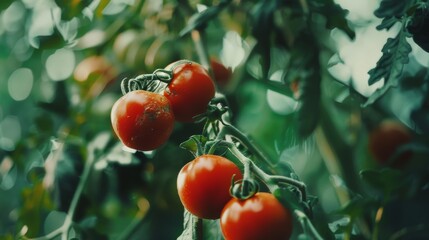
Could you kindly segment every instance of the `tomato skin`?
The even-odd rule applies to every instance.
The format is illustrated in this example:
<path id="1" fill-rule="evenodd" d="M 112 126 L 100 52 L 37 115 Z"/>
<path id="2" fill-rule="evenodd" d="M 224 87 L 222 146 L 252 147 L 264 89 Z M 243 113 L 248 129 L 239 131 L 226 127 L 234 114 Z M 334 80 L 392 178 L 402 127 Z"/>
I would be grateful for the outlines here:
<path id="1" fill-rule="evenodd" d="M 139 90 L 129 92 L 117 100 L 113 106 L 111 112 L 111 120 L 114 131 L 119 138 L 126 146 L 136 150 L 145 151 L 153 150 L 157 148 L 167 141 L 174 127 L 174 116 L 170 108 L 169 101 L 161 94 L 140 90 Z"/>
<path id="2" fill-rule="evenodd" d="M 388 164 L 389 160 L 400 146 L 406 144 L 410 142 L 412 138 L 411 134 L 406 127 L 399 122 L 392 120 L 384 120 L 374 129 L 370 132 L 369 137 L 368 147 L 370 152 L 376 161 L 381 164 L 384 165 Z M 400 156 L 394 164 L 393 162 L 393 167 L 399 167 L 406 163 L 410 157 L 411 152 L 407 152 Z"/>
<path id="3" fill-rule="evenodd" d="M 182 122 L 192 122 L 194 116 L 204 113 L 210 100 L 215 96 L 215 87 L 207 71 L 200 64 L 193 62 L 180 60 L 169 65 L 164 69 L 173 71 L 173 78 L 164 91 L 164 96 L 167 97 L 171 104 L 176 120 Z"/>
<path id="4" fill-rule="evenodd" d="M 216 59 L 214 58 L 210 58 L 210 64 L 213 71 L 214 76 L 215 80 L 220 86 L 224 87 L 228 85 L 232 76 L 232 72 L 231 68 L 228 68 Z"/>
<path id="5" fill-rule="evenodd" d="M 226 203 L 232 198 L 229 192 L 232 176 L 235 175 L 235 180 L 242 179 L 242 175 L 239 168 L 232 162 L 224 157 L 213 155 L 201 155 L 185 165 L 178 174 L 177 183 L 178 194 L 182 203 L 187 210 L 194 215 L 200 218 L 207 219 L 215 219 L 219 218 L 222 210 Z"/>
<path id="6" fill-rule="evenodd" d="M 234 198 L 230 200 L 224 208 L 222 212 L 220 221 L 222 232 L 226 240 L 278 240 L 289 239 L 291 235 L 293 226 L 292 223 L 292 216 L 288 209 L 284 208 L 282 204 L 271 193 L 259 192 L 250 198 L 245 200 L 242 200 Z"/>

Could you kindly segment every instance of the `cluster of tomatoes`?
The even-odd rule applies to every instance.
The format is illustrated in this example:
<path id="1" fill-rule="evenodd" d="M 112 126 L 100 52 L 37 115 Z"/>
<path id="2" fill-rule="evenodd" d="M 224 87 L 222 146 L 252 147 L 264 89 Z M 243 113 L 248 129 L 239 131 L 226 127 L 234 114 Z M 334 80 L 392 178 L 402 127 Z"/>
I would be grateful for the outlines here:
<path id="1" fill-rule="evenodd" d="M 153 150 L 159 147 L 167 141 L 174 128 L 174 121 L 185 122 L 192 122 L 194 117 L 205 112 L 209 101 L 214 97 L 215 91 L 215 87 L 207 71 L 200 64 L 184 60 L 173 63 L 167 66 L 164 70 L 171 72 L 171 78 L 168 84 L 162 92 L 152 92 L 144 90 L 138 90 L 130 91 L 116 101 L 112 108 L 111 115 L 112 126 L 116 134 L 125 146 L 136 150 L 145 151 Z"/>
<path id="2" fill-rule="evenodd" d="M 178 192 L 181 202 L 188 211 L 195 216 L 202 219 L 220 219 L 222 231 L 226 239 L 289 239 L 292 232 L 292 215 L 271 193 L 261 192 L 244 199 L 232 197 L 230 191 L 232 179 L 239 180 L 244 178 L 239 168 L 231 161 L 221 156 L 205 154 L 198 157 L 186 164 L 178 174 L 177 185 Z M 112 106 L 111 117 L 112 125 L 115 133 L 125 146 L 141 151 L 147 151 L 156 149 L 166 142 L 173 130 L 175 121 L 184 122 L 192 122 L 195 117 L 205 112 L 209 102 L 215 95 L 215 87 L 211 78 L 206 69 L 197 63 L 185 60 L 181 60 L 168 65 L 164 70 L 171 75 L 165 88 L 157 92 L 153 92 L 139 89 L 128 91 Z M 219 77 L 219 64 L 212 64 L 215 71 L 215 77 L 224 80 L 227 76 L 228 71 L 222 71 Z"/>
<path id="3" fill-rule="evenodd" d="M 201 155 L 185 165 L 178 174 L 177 186 L 180 199 L 185 208 L 191 213 L 196 216 L 203 219 L 216 219 L 220 218 L 221 229 L 225 239 L 243 240 L 250 239 L 289 239 L 292 232 L 292 215 L 276 198 L 273 194 L 265 192 L 259 192 L 248 198 L 243 199 L 232 197 L 230 193 L 231 179 L 242 179 L 243 177 L 238 167 L 229 160 L 221 156 L 213 155 Z"/>

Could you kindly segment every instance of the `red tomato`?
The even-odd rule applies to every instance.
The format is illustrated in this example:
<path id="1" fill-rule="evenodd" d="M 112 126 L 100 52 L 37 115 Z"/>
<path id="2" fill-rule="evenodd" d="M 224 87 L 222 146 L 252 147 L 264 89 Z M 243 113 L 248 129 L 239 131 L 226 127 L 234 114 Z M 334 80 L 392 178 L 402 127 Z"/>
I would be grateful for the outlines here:
<path id="1" fill-rule="evenodd" d="M 288 209 L 284 208 L 282 204 L 270 193 L 259 192 L 249 199 L 243 200 L 234 198 L 227 203 L 222 212 L 220 221 L 222 232 L 226 240 L 285 240 L 290 238 L 292 231 L 292 216 Z"/>
<path id="2" fill-rule="evenodd" d="M 138 90 L 129 92 L 116 101 L 111 110 L 111 120 L 113 128 L 116 134 L 126 146 L 134 149 L 143 151 L 154 150 L 167 141 L 174 127 L 174 116 L 170 108 L 169 101 L 162 95 L 155 93 L 142 90 Z"/>
<path id="3" fill-rule="evenodd" d="M 199 218 L 210 219 L 215 219 L 219 218 L 222 210 L 226 203 L 232 198 L 229 192 L 232 176 L 235 175 L 237 180 L 242 178 L 242 174 L 237 166 L 229 160 L 223 157 L 214 155 L 202 155 L 185 165 L 178 174 L 177 184 L 178 192 L 181 202 L 188 211 Z"/>
<path id="4" fill-rule="evenodd" d="M 383 120 L 375 129 L 370 132 L 368 145 L 370 153 L 371 153 L 375 160 L 384 165 L 388 163 L 389 160 L 400 146 L 410 142 L 412 137 L 411 134 L 406 127 L 399 122 L 392 120 Z M 400 166 L 404 164 L 410 157 L 411 152 L 407 152 L 398 158 L 397 162 L 393 163 L 393 166 Z"/>
<path id="5" fill-rule="evenodd" d="M 199 64 L 194 62 L 181 60 L 173 63 L 167 66 L 165 69 L 173 71 L 173 78 L 164 91 L 164 96 L 167 97 L 171 104 L 173 112 L 177 121 L 186 122 L 192 122 L 194 116 L 204 113 L 210 100 L 215 96 L 215 88 L 211 78 L 205 69 Z"/>
<path id="6" fill-rule="evenodd" d="M 220 86 L 226 86 L 229 82 L 231 78 L 232 74 L 232 72 L 231 68 L 229 68 L 225 67 L 222 63 L 217 60 L 213 58 L 210 59 L 211 68 L 212 68 L 215 80 Z"/>

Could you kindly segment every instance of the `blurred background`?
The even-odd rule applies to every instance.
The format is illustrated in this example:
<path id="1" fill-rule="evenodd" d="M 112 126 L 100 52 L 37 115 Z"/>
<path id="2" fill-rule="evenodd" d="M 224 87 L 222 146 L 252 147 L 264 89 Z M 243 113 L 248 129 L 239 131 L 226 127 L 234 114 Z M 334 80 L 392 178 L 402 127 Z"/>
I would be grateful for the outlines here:
<path id="1" fill-rule="evenodd" d="M 377 195 L 386 185 L 374 190 L 360 181 L 359 172 L 364 169 L 381 169 L 367 149 L 368 123 L 393 117 L 412 129 L 417 129 L 411 114 L 421 106 L 427 92 L 417 84 L 404 88 L 392 89 L 375 104 L 362 110 L 361 106 L 383 85 L 383 80 L 368 86 L 368 71 L 376 66 L 387 38 L 396 36 L 402 27 L 398 24 L 387 30 L 375 29 L 383 21 L 374 15 L 381 1 L 324 0 L 308 1 L 312 18 L 303 20 L 300 1 L 289 1 L 277 9 L 265 1 L 175 0 L 76 0 L 3 0 L 0 4 L 0 239 L 34 238 L 46 235 L 59 228 L 72 213 L 73 223 L 69 235 L 78 239 L 176 239 L 183 230 L 183 208 L 177 196 L 176 177 L 181 167 L 194 157 L 178 146 L 192 135 L 201 133 L 203 125 L 176 123 L 173 135 L 163 147 L 152 152 L 136 153 L 125 151 L 111 129 L 110 108 L 121 95 L 120 82 L 123 78 L 151 72 L 179 59 L 189 59 L 201 63 L 201 58 L 189 33 L 181 34 L 186 27 L 198 27 L 203 33 L 202 44 L 210 57 L 233 71 L 227 80 L 217 79 L 220 91 L 228 98 L 233 115 L 233 123 L 256 142 L 281 172 L 292 166 L 299 178 L 307 184 L 310 194 L 318 197 L 315 222 L 330 222 L 331 231 L 337 231 L 340 239 L 354 215 L 342 208 L 356 196 Z M 413 78 L 429 66 L 429 54 L 408 38 L 412 51 L 405 71 Z M 409 217 L 395 223 L 400 227 L 410 218 L 419 223 L 428 219 L 411 211 L 421 208 L 421 203 L 409 208 Z M 193 21 L 191 17 L 222 5 L 213 19 Z M 207 225 L 211 232 L 208 239 L 222 239 L 215 220 Z M 296 56 L 312 55 L 313 49 L 318 55 L 312 59 L 300 59 L 309 65 L 294 65 Z M 307 21 L 311 21 L 311 38 L 304 38 L 299 34 Z M 316 73 L 319 82 L 303 84 L 299 79 Z M 391 223 L 387 220 L 380 231 L 381 236 L 392 234 Z M 368 205 L 351 206 L 357 216 Z M 94 164 L 86 174 L 86 164 Z M 427 169 L 417 176 L 427 177 Z M 358 232 L 368 232 L 365 225 Z M 301 231 L 298 227 L 294 234 L 295 238 Z M 398 178 L 388 184 L 397 185 Z M 407 206 L 417 203 L 410 199 Z M 425 117 L 419 127 L 428 122 Z M 43 239 L 60 239 L 49 236 Z M 76 199 L 76 189 L 81 192 Z M 267 16 L 276 16 L 271 20 Z"/>

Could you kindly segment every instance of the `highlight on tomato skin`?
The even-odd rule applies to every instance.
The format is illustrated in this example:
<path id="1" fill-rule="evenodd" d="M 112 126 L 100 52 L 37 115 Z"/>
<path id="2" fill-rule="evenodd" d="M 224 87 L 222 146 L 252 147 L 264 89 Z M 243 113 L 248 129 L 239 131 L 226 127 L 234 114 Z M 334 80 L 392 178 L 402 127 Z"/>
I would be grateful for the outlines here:
<path id="1" fill-rule="evenodd" d="M 375 160 L 382 165 L 387 165 L 399 147 L 410 142 L 412 138 L 411 132 L 401 123 L 395 120 L 383 120 L 380 124 L 369 133 L 368 145 L 369 151 Z M 397 160 L 391 165 L 394 167 L 400 167 L 407 163 L 411 156 L 411 152 L 406 152 L 397 158 Z"/>
<path id="2" fill-rule="evenodd" d="M 290 239 L 293 228 L 293 224 L 292 215 L 289 210 L 282 205 L 273 194 L 264 192 L 258 192 L 253 196 L 244 200 L 234 198 L 228 202 L 222 211 L 220 222 L 222 232 L 226 240 L 246 240 L 250 239 L 255 240 L 268 240 L 266 239 L 285 240 Z"/>
<path id="3" fill-rule="evenodd" d="M 177 180 L 177 186 L 179 197 L 182 203 L 187 210 L 194 215 L 200 218 L 207 219 L 218 219 L 225 204 L 232 198 L 229 191 L 231 183 L 232 177 L 236 180 L 242 179 L 242 174 L 237 166 L 229 160 L 221 156 L 213 155 L 202 155 L 187 163 L 179 172 Z"/>
<path id="4" fill-rule="evenodd" d="M 174 117 L 168 100 L 161 94 L 140 90 L 139 90 L 129 92 L 117 100 L 113 106 L 111 112 L 111 121 L 113 129 L 115 133 L 125 146 L 136 150 L 145 151 L 153 150 L 159 147 L 167 141 L 173 131 L 174 123 Z"/>
<path id="5" fill-rule="evenodd" d="M 181 60 L 172 63 L 164 69 L 173 71 L 173 78 L 167 86 L 163 94 L 170 101 L 173 113 L 174 113 L 176 121 L 183 122 L 193 122 L 193 117 L 203 113 L 207 110 L 208 103 L 215 96 L 215 87 L 212 79 L 204 67 L 197 63 L 185 60 Z"/>

